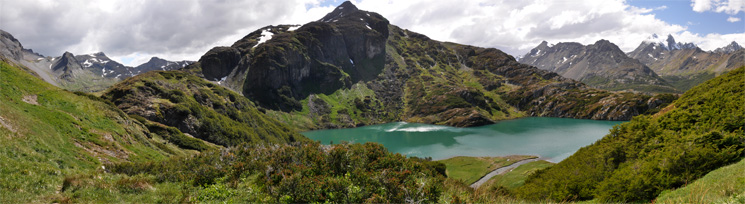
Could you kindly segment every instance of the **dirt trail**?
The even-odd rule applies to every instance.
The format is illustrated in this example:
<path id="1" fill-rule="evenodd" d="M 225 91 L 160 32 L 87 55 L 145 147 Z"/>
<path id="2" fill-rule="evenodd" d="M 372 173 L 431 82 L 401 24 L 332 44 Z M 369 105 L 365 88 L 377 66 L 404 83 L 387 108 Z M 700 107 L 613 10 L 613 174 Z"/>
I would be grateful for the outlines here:
<path id="1" fill-rule="evenodd" d="M 536 158 L 532 159 L 529 159 L 523 160 L 507 166 L 496 169 L 493 171 L 487 174 L 477 181 L 469 186 L 475 189 L 482 185 L 491 178 L 497 175 L 502 174 L 521 165 L 535 161 L 541 160 L 541 158 Z"/>

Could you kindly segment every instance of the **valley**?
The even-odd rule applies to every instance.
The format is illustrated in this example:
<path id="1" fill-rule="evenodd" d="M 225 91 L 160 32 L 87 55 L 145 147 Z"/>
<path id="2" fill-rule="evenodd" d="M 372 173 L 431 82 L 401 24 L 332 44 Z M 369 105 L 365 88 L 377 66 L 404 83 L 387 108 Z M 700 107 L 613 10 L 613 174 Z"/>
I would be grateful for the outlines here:
<path id="1" fill-rule="evenodd" d="M 45 56 L 27 48 L 10 33 L 0 29 L 0 164 L 0 203 L 476 203 L 633 202 L 648 203 L 745 203 L 745 68 L 745 50 L 735 41 L 707 52 L 694 43 L 677 42 L 671 33 L 665 40 L 654 34 L 629 53 L 628 42 L 614 42 L 595 36 L 594 43 L 563 42 L 553 45 L 545 40 L 522 56 L 512 50 L 442 41 L 410 29 L 412 21 L 399 26 L 401 16 L 358 9 L 356 0 L 331 6 L 322 18 L 301 24 L 264 25 L 257 27 L 228 28 L 230 20 L 213 25 L 201 36 L 225 32 L 236 38 L 212 38 L 186 42 L 191 33 L 171 31 L 157 39 L 173 46 L 209 47 L 198 52 L 198 61 L 170 61 L 155 57 L 138 66 L 128 66 L 116 61 L 126 49 L 154 47 L 175 53 L 168 58 L 196 50 L 119 43 L 119 50 L 78 55 L 66 51 L 58 57 Z M 152 37 L 138 32 L 134 41 Z M 56 46 L 74 50 L 99 49 Z M 143 26 L 150 33 L 162 30 Z M 194 15 L 194 10 L 180 14 Z"/>

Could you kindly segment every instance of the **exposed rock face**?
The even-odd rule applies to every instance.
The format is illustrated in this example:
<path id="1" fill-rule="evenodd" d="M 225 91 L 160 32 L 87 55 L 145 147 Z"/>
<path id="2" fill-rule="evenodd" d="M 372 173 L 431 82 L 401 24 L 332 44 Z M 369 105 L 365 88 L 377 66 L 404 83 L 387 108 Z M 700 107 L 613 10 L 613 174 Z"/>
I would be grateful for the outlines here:
<path id="1" fill-rule="evenodd" d="M 565 77 L 575 79 L 597 88 L 612 90 L 625 90 L 629 89 L 644 92 L 678 92 L 648 67 L 636 60 L 630 58 L 614 44 L 606 40 L 600 40 L 593 44 L 585 46 L 578 43 L 561 43 L 549 47 L 545 41 L 521 58 L 520 62 L 538 67 L 538 68 L 558 73 Z M 678 47 L 674 40 L 667 42 L 671 45 Z"/>
<path id="2" fill-rule="evenodd" d="M 353 5 L 337 7 L 338 16 L 326 17 L 326 22 L 312 22 L 303 26 L 292 32 L 275 34 L 273 38 L 259 45 L 254 49 L 247 75 L 243 91 L 245 95 L 263 106 L 287 111 L 292 110 L 299 110 L 301 107 L 297 100 L 307 97 L 310 93 L 322 93 L 329 94 L 338 89 L 347 88 L 357 81 L 368 81 L 375 78 L 383 67 L 385 56 L 384 50 L 388 29 L 388 21 L 377 14 L 357 10 Z"/>
<path id="3" fill-rule="evenodd" d="M 21 43 L 10 34 L 0 29 L 0 56 L 7 58 L 10 60 L 20 61 L 24 55 L 22 53 L 23 49 Z"/>
<path id="4" fill-rule="evenodd" d="M 72 53 L 65 52 L 59 60 L 55 61 L 52 66 L 52 70 L 58 75 L 60 79 L 68 81 L 73 81 L 76 77 L 80 77 L 84 73 L 83 68 L 77 61 Z"/>
<path id="5" fill-rule="evenodd" d="M 690 43 L 676 43 L 671 49 L 670 42 L 676 42 L 670 34 L 666 42 L 663 42 L 653 36 L 643 42 L 633 51 L 627 54 L 632 58 L 636 59 L 645 64 L 680 90 L 684 91 L 702 82 L 722 73 L 745 65 L 745 61 L 738 59 L 738 56 L 742 56 L 745 51 L 735 42 L 725 47 L 716 49 L 714 52 L 707 52 Z"/>
<path id="6" fill-rule="evenodd" d="M 650 97 L 641 95 L 612 93 L 590 88 L 581 83 L 554 73 L 519 63 L 511 56 L 498 50 L 434 41 L 423 35 L 390 25 L 386 19 L 375 13 L 359 10 L 350 3 L 346 2 L 318 21 L 299 26 L 285 25 L 265 27 L 251 33 L 228 48 L 215 48 L 185 70 L 199 73 L 223 86 L 242 91 L 245 96 L 268 110 L 269 115 L 302 129 L 351 127 L 397 121 L 415 122 L 456 126 L 475 126 L 489 124 L 499 120 L 521 117 L 528 115 L 623 120 L 649 110 L 644 104 Z M 599 44 L 597 49 L 619 49 L 615 46 Z M 599 104 L 597 108 L 587 109 L 588 104 Z M 239 60 L 234 59 L 236 51 L 240 56 Z"/>
<path id="7" fill-rule="evenodd" d="M 240 62 L 241 56 L 240 52 L 236 49 L 231 47 L 215 47 L 206 53 L 199 61 L 201 64 L 203 74 L 206 79 L 210 80 L 217 81 L 227 76 L 238 64 Z"/>

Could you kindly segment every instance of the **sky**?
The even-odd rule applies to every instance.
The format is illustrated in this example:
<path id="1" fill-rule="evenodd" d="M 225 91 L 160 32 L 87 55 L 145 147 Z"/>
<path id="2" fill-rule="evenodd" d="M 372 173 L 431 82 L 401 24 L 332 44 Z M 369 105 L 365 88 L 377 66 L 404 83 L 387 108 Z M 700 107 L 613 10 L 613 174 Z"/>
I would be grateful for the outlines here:
<path id="1" fill-rule="evenodd" d="M 545 40 L 552 44 L 563 42 L 575 42 L 590 44 L 606 38 L 628 53 L 653 34 L 664 36 L 672 34 L 678 42 L 691 42 L 708 51 L 727 45 L 734 40 L 745 46 L 745 0 L 518 0 L 442 0 L 438 1 L 420 0 L 351 0 L 358 8 L 382 14 L 394 25 L 424 34 L 436 40 L 500 49 L 514 56 L 521 56 Z M 79 55 L 100 52 L 126 65 L 137 66 L 155 56 L 169 60 L 196 60 L 214 46 L 228 46 L 253 31 L 268 25 L 289 24 L 302 24 L 319 19 L 341 4 L 341 0 L 104 0 L 0 0 L 0 28 L 13 35 L 27 48 L 46 56 L 60 56 L 66 51 Z"/>

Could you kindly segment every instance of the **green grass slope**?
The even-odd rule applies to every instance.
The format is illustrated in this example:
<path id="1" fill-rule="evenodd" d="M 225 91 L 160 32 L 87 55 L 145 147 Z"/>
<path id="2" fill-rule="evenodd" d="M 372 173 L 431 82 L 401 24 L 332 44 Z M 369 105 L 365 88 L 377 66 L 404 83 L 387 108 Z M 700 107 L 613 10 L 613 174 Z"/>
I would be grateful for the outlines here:
<path id="1" fill-rule="evenodd" d="M 285 124 L 268 117 L 249 100 L 242 96 L 218 85 L 188 73 L 179 71 L 157 71 L 143 74 L 128 79 L 116 85 L 103 94 L 102 98 L 111 101 L 128 114 L 135 115 L 146 124 L 150 122 L 161 124 L 172 127 L 167 129 L 172 132 L 179 131 L 209 142 L 225 146 L 231 146 L 246 142 L 251 143 L 260 142 L 283 143 L 308 140 Z"/>
<path id="2" fill-rule="evenodd" d="M 553 163 L 543 160 L 536 161 L 521 165 L 503 174 L 494 176 L 488 181 L 482 185 L 479 189 L 482 190 L 499 189 L 497 188 L 501 187 L 509 189 L 513 189 L 522 186 L 527 178 L 534 173 L 539 170 L 547 168 L 554 165 Z"/>
<path id="3" fill-rule="evenodd" d="M 703 177 L 684 187 L 671 191 L 664 191 L 655 201 L 655 203 L 745 203 L 745 160 L 741 160 L 740 162 L 720 168 L 707 174 Z"/>
<path id="4" fill-rule="evenodd" d="M 596 199 L 600 201 L 650 201 L 659 195 L 663 190 L 677 188 L 694 181 L 711 171 L 742 159 L 745 146 L 745 135 L 743 129 L 745 125 L 745 66 L 699 85 L 688 91 L 678 100 L 654 116 L 637 116 L 632 121 L 614 127 L 609 135 L 589 146 L 583 148 L 570 157 L 554 166 L 538 172 L 527 180 L 525 185 L 517 189 L 518 196 L 528 199 L 543 199 L 547 198 L 558 201 Z"/>
<path id="5" fill-rule="evenodd" d="M 158 161 L 173 155 L 189 155 L 195 152 L 184 150 L 164 139 L 165 134 L 158 134 L 151 132 L 141 123 L 132 119 L 112 105 L 94 96 L 66 91 L 46 83 L 30 74 L 26 70 L 0 62 L 0 203 L 52 202 L 59 198 L 65 178 L 72 175 L 103 170 L 101 165 L 125 161 Z"/>
<path id="6" fill-rule="evenodd" d="M 446 165 L 446 173 L 448 178 L 460 180 L 467 184 L 471 184 L 477 181 L 482 177 L 491 172 L 499 168 L 510 165 L 522 160 L 533 158 L 536 156 L 532 156 L 512 155 L 514 156 L 500 157 L 467 157 L 463 156 L 455 157 L 438 161 Z"/>

